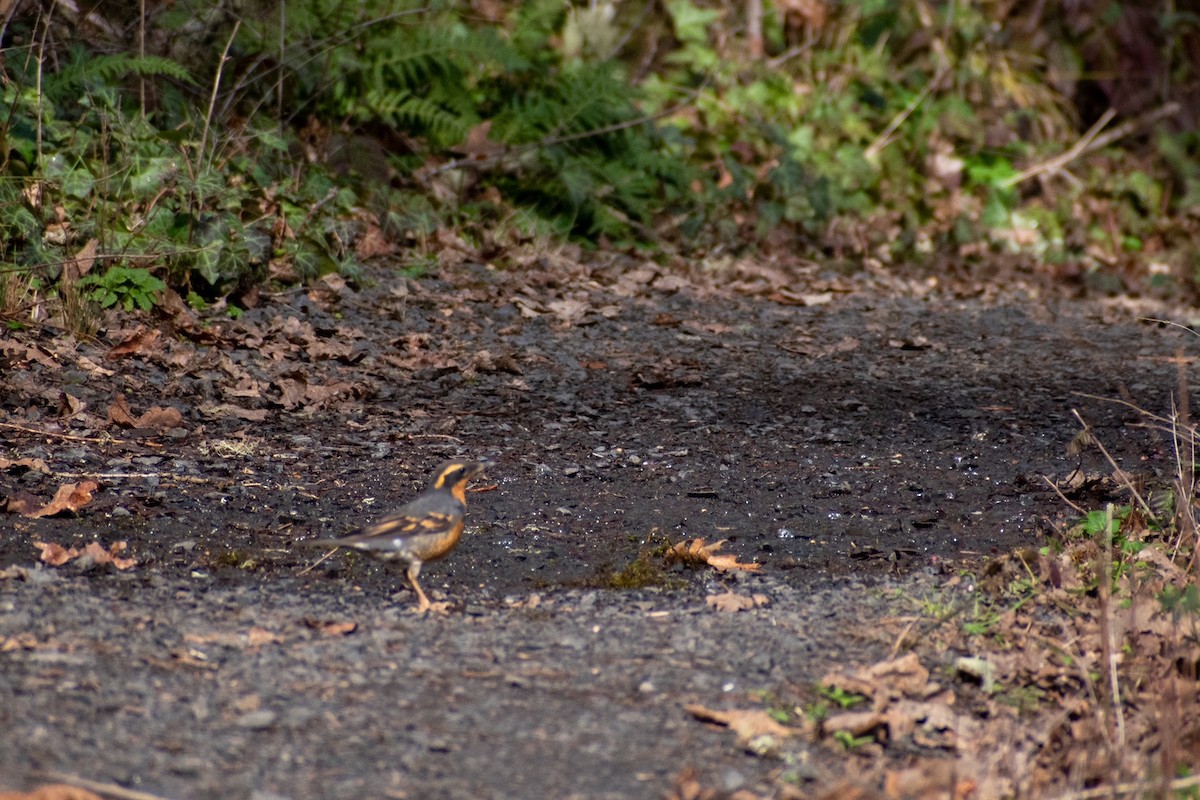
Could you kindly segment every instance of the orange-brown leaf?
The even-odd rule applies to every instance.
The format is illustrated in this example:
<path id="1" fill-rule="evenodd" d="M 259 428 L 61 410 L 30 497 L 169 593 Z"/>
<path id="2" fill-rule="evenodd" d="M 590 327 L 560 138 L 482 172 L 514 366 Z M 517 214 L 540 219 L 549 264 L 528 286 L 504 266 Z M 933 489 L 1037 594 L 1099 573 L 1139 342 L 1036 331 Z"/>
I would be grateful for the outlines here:
<path id="1" fill-rule="evenodd" d="M 698 565 L 707 565 L 722 572 L 730 570 L 756 571 L 760 569 L 760 564 L 739 562 L 734 555 L 716 554 L 728 540 L 721 540 L 707 544 L 703 538 L 698 537 L 674 545 L 668 550 L 667 558 L 689 564 Z"/>
<path id="2" fill-rule="evenodd" d="M 93 498 L 93 494 L 98 487 L 98 482 L 87 480 L 77 484 L 73 483 L 64 484 L 60 487 L 51 501 L 40 509 L 32 512 L 22 512 L 26 517 L 37 518 L 52 516 L 64 512 L 75 512 L 90 503 Z"/>

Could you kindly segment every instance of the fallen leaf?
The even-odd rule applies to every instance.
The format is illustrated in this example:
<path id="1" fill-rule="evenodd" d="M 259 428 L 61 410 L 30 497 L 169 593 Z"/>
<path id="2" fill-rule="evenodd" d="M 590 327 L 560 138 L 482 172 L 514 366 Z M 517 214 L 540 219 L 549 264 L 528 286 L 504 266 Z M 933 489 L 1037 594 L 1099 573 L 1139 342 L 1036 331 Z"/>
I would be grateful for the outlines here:
<path id="1" fill-rule="evenodd" d="M 31 512 L 21 511 L 24 516 L 35 518 L 52 516 L 65 512 L 74 513 L 91 502 L 94 493 L 99 487 L 98 483 L 89 480 L 78 483 L 70 483 L 62 485 L 57 491 L 54 498 L 39 510 Z"/>
<path id="2" fill-rule="evenodd" d="M 153 349 L 161 334 L 160 330 L 154 329 L 139 328 L 109 350 L 104 356 L 106 360 L 114 360 L 129 356 L 143 354 Z"/>
<path id="3" fill-rule="evenodd" d="M 184 422 L 181 412 L 171 406 L 165 407 L 154 406 L 137 418 L 135 427 L 157 430 L 163 430 L 183 427 Z"/>
<path id="4" fill-rule="evenodd" d="M 41 550 L 40 560 L 45 563 L 51 566 L 60 566 L 68 562 L 73 558 L 78 556 L 78 551 L 74 549 L 68 550 L 57 544 L 34 541 L 32 545 Z"/>
<path id="5" fill-rule="evenodd" d="M 6 470 L 16 468 L 22 468 L 49 474 L 51 471 L 45 461 L 39 458 L 32 458 L 10 459 L 0 456 L 0 469 Z"/>
<path id="6" fill-rule="evenodd" d="M 7 513 L 16 513 L 27 516 L 42 505 L 41 499 L 24 489 L 18 490 L 16 494 L 8 497 L 5 509 Z"/>
<path id="7" fill-rule="evenodd" d="M 720 711 L 710 709 L 697 704 L 685 705 L 685 710 L 698 719 L 727 727 L 737 735 L 739 742 L 744 745 L 762 736 L 785 738 L 793 735 L 794 731 L 778 722 L 765 711 L 760 709 Z"/>
<path id="8" fill-rule="evenodd" d="M 754 563 L 745 563 L 737 561 L 736 556 L 716 553 L 728 540 L 722 540 L 709 544 L 705 542 L 703 538 L 699 537 L 675 544 L 667 551 L 667 559 L 695 565 L 702 564 L 710 566 L 722 572 L 731 570 L 758 571 L 762 565 Z"/>
<path id="9" fill-rule="evenodd" d="M 63 264 L 63 278 L 69 282 L 73 282 L 87 275 L 93 267 L 97 259 L 98 251 L 98 239 L 92 237 L 85 244 L 73 257 L 65 260 Z"/>
<path id="10" fill-rule="evenodd" d="M 136 423 L 131 409 L 128 404 L 124 394 L 117 394 L 113 402 L 109 407 L 107 411 L 108 420 L 120 426 L 128 428 L 136 427 Z"/>
<path id="11" fill-rule="evenodd" d="M 41 551 L 40 561 L 51 566 L 60 566 L 77 559 L 81 560 L 81 566 L 90 566 L 110 564 L 122 572 L 137 565 L 136 559 L 118 557 L 117 554 L 123 552 L 127 547 L 127 543 L 123 541 L 116 542 L 107 549 L 95 541 L 89 543 L 81 550 L 77 548 L 65 548 L 58 544 L 36 541 L 31 544 Z"/>
<path id="12" fill-rule="evenodd" d="M 33 361 L 55 370 L 62 368 L 54 358 L 38 348 L 15 341 L 7 340 L 0 340 L 0 352 L 8 356 L 14 361 Z"/>
<path id="13" fill-rule="evenodd" d="M 124 540 L 113 543 L 107 550 L 97 542 L 93 541 L 87 544 L 80 555 L 81 558 L 88 559 L 95 565 L 109 564 L 122 571 L 130 569 L 138 564 L 135 558 L 118 558 L 117 554 L 126 550 L 128 546 Z"/>

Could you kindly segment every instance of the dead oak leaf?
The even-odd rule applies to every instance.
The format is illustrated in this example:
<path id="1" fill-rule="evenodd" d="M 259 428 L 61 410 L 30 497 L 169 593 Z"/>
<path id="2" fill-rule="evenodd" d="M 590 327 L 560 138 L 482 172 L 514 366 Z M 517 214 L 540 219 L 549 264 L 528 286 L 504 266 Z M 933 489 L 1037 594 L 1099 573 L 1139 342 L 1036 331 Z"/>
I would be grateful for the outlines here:
<path id="1" fill-rule="evenodd" d="M 705 599 L 708 606 L 719 612 L 737 612 L 751 609 L 769 604 L 769 598 L 763 594 L 743 595 L 728 591 L 720 594 L 710 595 Z"/>
<path id="2" fill-rule="evenodd" d="M 726 554 L 716 554 L 729 540 L 721 540 L 707 544 L 703 538 L 697 537 L 674 545 L 666 553 L 667 559 L 694 565 L 708 565 L 721 572 L 732 570 L 757 571 L 761 568 L 761 564 L 738 562 L 736 556 Z"/>

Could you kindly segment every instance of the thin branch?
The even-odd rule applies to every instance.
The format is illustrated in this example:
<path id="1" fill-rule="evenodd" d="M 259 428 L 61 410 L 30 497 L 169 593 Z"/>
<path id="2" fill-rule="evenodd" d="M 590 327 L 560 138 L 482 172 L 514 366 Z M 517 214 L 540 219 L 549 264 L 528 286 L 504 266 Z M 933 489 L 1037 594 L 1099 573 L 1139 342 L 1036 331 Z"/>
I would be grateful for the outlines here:
<path id="1" fill-rule="evenodd" d="M 1053 800 L 1097 800 L 1104 798 L 1148 792 L 1149 786 L 1143 782 L 1133 783 L 1131 782 L 1093 788 L 1076 792 L 1071 792 L 1060 796 Z M 1174 791 L 1179 791 L 1200 786 L 1200 774 L 1171 780 L 1164 788 Z"/>
<path id="2" fill-rule="evenodd" d="M 1074 145 L 1065 152 L 1030 168 L 1002 182 L 1002 186 L 1009 187 L 1016 185 L 1045 172 L 1058 173 L 1070 162 L 1091 151 L 1102 148 L 1164 118 L 1177 114 L 1181 109 L 1181 105 L 1177 102 L 1172 101 L 1140 117 L 1126 121 L 1101 135 L 1100 131 L 1112 120 L 1116 112 L 1111 107 L 1100 118 Z"/>
<path id="3" fill-rule="evenodd" d="M 133 442 L 112 437 L 105 438 L 87 437 L 45 431 L 9 423 L 0 422 L 0 427 L 12 429 L 39 436 L 45 436 L 70 441 L 86 442 L 100 444 L 139 444 L 149 447 L 162 448 L 162 444 L 147 441 Z"/>
<path id="4" fill-rule="evenodd" d="M 1061 500 L 1082 516 L 1087 516 L 1086 510 L 1069 500 L 1054 482 L 1048 477 L 1043 474 L 1042 478 L 1054 492 L 1058 495 Z"/>
<path id="5" fill-rule="evenodd" d="M 1119 467 L 1115 460 L 1099 440 L 1093 436 L 1093 443 L 1105 458 L 1113 469 L 1117 477 L 1125 486 L 1147 517 L 1152 519 L 1155 515 L 1149 505 L 1142 497 L 1124 470 Z M 1076 409 L 1072 409 L 1072 413 L 1080 423 L 1089 433 L 1091 429 Z"/>
<path id="6" fill-rule="evenodd" d="M 934 75 L 911 102 L 895 116 L 889 124 L 864 151 L 864 157 L 869 161 L 874 159 L 883 148 L 889 144 L 894 133 L 920 105 L 940 83 L 949 69 L 949 65 L 943 61 Z"/>
<path id="7" fill-rule="evenodd" d="M 224 68 L 228 60 L 228 55 L 234 40 L 241 26 L 241 21 L 239 18 L 235 23 L 219 60 L 214 77 L 212 88 L 206 113 L 200 142 L 198 150 L 198 159 L 196 171 L 196 177 L 200 174 L 204 163 L 208 137 L 212 121 L 216 99 L 218 94 Z"/>

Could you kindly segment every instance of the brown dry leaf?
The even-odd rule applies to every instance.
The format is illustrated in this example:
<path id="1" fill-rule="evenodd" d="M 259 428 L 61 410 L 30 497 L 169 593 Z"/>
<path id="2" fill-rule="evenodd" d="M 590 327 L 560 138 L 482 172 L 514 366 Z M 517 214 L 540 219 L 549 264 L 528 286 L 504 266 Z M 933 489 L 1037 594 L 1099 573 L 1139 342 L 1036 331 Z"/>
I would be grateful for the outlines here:
<path id="1" fill-rule="evenodd" d="M 42 786 L 29 793 L 13 792 L 0 792 L 0 800 L 102 800 L 102 798 L 94 793 L 84 789 L 64 784 L 52 784 Z"/>
<path id="2" fill-rule="evenodd" d="M 76 363 L 77 366 L 92 377 L 108 378 L 112 378 L 116 373 L 99 365 L 94 361 L 90 360 L 88 356 L 82 355 Z"/>
<path id="3" fill-rule="evenodd" d="M 667 560 L 676 560 L 689 564 L 706 564 L 722 572 L 731 570 L 758 571 L 762 565 L 754 563 L 745 563 L 737 561 L 736 556 L 716 553 L 728 540 L 720 540 L 708 545 L 703 538 L 696 538 L 675 544 L 667 551 Z"/>
<path id="4" fill-rule="evenodd" d="M 791 736 L 794 731 L 778 722 L 762 709 L 720 711 L 709 709 L 698 704 L 687 704 L 684 709 L 698 719 L 724 726 L 735 732 L 740 743 L 745 744 L 764 736 L 783 738 Z"/>
<path id="5" fill-rule="evenodd" d="M 75 548 L 64 548 L 59 544 L 36 541 L 32 544 L 41 551 L 40 561 L 51 566 L 60 566 L 77 559 L 85 559 L 95 565 L 110 564 L 119 570 L 127 570 L 137 565 L 136 559 L 118 557 L 117 554 L 123 552 L 127 547 L 127 543 L 123 541 L 116 542 L 107 549 L 97 542 L 90 542 L 82 550 Z"/>
<path id="6" fill-rule="evenodd" d="M 79 557 L 90 559 L 93 564 L 98 565 L 110 564 L 117 569 L 122 571 L 130 569 L 138 564 L 135 558 L 120 558 L 117 554 L 125 551 L 128 546 L 124 540 L 113 543 L 107 550 L 97 542 L 93 541 L 87 544 Z"/>
<path id="7" fill-rule="evenodd" d="M 305 395 L 308 403 L 320 405 L 331 399 L 352 394 L 353 386 L 345 382 L 335 382 L 325 385 L 309 384 L 306 389 Z"/>
<path id="8" fill-rule="evenodd" d="M 93 267 L 97 259 L 98 249 L 98 239 L 94 238 L 88 240 L 82 248 L 71 258 L 63 262 L 63 278 L 69 282 L 73 282 L 87 275 Z"/>
<path id="9" fill-rule="evenodd" d="M 0 469 L 6 470 L 16 468 L 21 468 L 49 474 L 52 472 L 45 461 L 39 458 L 32 458 L 10 459 L 0 456 Z"/>
<path id="10" fill-rule="evenodd" d="M 20 512 L 25 516 L 33 518 L 39 518 L 51 516 L 65 512 L 74 513 L 91 502 L 94 492 L 99 488 L 99 484 L 94 481 L 87 480 L 79 483 L 70 483 L 62 485 L 57 491 L 54 498 L 39 510 L 31 512 Z"/>
<path id="11" fill-rule="evenodd" d="M 8 356 L 13 360 L 19 362 L 25 362 L 34 361 L 46 367 L 57 370 L 61 366 L 49 355 L 40 349 L 20 342 L 0 339 L 0 352 Z"/>
<path id="12" fill-rule="evenodd" d="M 381 227 L 376 224 L 368 224 L 366 230 L 355 242 L 354 251 L 357 258 L 361 260 L 366 260 L 374 257 L 390 255 L 398 251 L 398 246 L 387 238 Z"/>
<path id="13" fill-rule="evenodd" d="M 18 490 L 15 494 L 8 497 L 5 508 L 6 513 L 16 513 L 27 516 L 35 509 L 42 507 L 41 499 L 29 492 L 24 490 Z"/>
<path id="14" fill-rule="evenodd" d="M 183 427 L 184 423 L 182 415 L 175 407 L 164 407 L 154 406 L 137 418 L 135 427 L 156 430 L 164 430 Z"/>
<path id="15" fill-rule="evenodd" d="M 129 356 L 148 353 L 155 347 L 161 335 L 161 331 L 154 329 L 138 328 L 126 337 L 120 343 L 109 350 L 105 355 L 105 360 L 114 360 Z"/>
<path id="16" fill-rule="evenodd" d="M 736 612 L 751 609 L 769 604 L 769 598 L 764 594 L 743 595 L 730 591 L 719 594 L 709 595 L 706 599 L 707 605 L 720 612 Z"/>
<path id="17" fill-rule="evenodd" d="M 823 678 L 821 683 L 849 693 L 859 694 L 873 699 L 877 708 L 882 709 L 889 699 L 907 697 L 922 700 L 928 699 L 940 692 L 942 688 L 937 684 L 929 681 L 929 671 L 922 666 L 916 653 L 910 653 L 900 658 L 881 662 L 865 668 L 830 673 Z"/>
<path id="18" fill-rule="evenodd" d="M 57 544 L 34 541 L 32 545 L 41 550 L 40 561 L 51 566 L 60 566 L 68 562 L 79 555 L 79 551 L 73 548 L 68 550 Z"/>
<path id="19" fill-rule="evenodd" d="M 131 409 L 128 404 L 124 394 L 117 394 L 113 402 L 109 407 L 107 411 L 108 419 L 119 426 L 129 428 L 136 427 L 136 423 Z"/>
<path id="20" fill-rule="evenodd" d="M 475 160 L 483 160 L 502 153 L 508 148 L 503 144 L 492 141 L 489 137 L 492 120 L 484 120 L 470 130 L 465 141 L 451 148 L 452 152 L 458 153 Z"/>
<path id="21" fill-rule="evenodd" d="M 589 303 L 581 300 L 564 298 L 546 303 L 546 307 L 550 313 L 557 317 L 559 321 L 566 325 L 572 325 L 579 324 L 587 313 L 593 306 Z"/>

